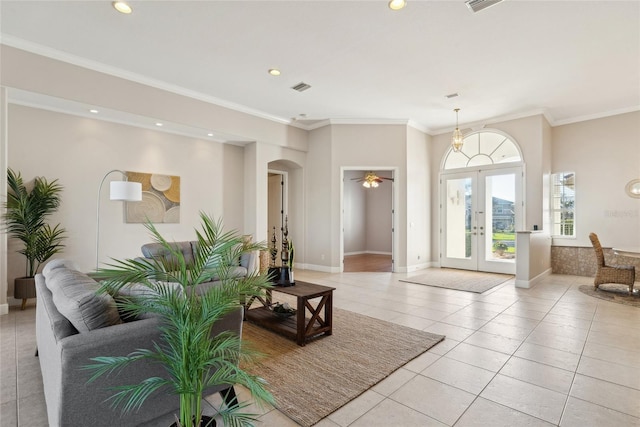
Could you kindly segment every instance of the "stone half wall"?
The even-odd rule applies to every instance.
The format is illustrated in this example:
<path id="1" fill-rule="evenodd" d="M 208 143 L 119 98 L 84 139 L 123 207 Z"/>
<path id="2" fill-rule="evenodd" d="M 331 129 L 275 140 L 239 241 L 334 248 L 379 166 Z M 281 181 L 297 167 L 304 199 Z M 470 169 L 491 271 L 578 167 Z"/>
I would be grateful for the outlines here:
<path id="1" fill-rule="evenodd" d="M 551 262 L 552 272 L 556 274 L 562 274 L 595 277 L 596 267 L 596 257 L 593 247 L 554 246 L 551 246 Z M 636 258 L 619 256 L 614 254 L 612 248 L 604 248 L 605 260 L 607 265 L 615 264 L 632 265 L 636 267 L 636 282 L 640 281 L 640 258 Z"/>

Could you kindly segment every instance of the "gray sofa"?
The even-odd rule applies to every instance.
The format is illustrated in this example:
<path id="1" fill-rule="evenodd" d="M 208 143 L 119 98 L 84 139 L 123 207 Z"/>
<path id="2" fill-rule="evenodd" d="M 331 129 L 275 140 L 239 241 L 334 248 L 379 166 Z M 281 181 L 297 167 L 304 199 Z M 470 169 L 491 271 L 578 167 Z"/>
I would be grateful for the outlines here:
<path id="1" fill-rule="evenodd" d="M 108 295 L 97 295 L 96 291 L 99 285 L 88 276 L 74 269 L 68 261 L 53 260 L 35 277 L 38 300 L 36 315 L 36 336 L 48 416 L 49 426 L 135 426 L 169 413 L 176 413 L 179 407 L 179 397 L 162 390 L 153 394 L 143 405 L 140 410 L 122 415 L 120 409 L 112 410 L 106 401 L 113 393 L 110 387 L 126 384 L 133 384 L 153 376 L 167 376 L 162 367 L 151 363 L 133 364 L 118 375 L 103 376 L 88 384 L 89 372 L 82 369 L 93 357 L 126 355 L 139 348 L 151 348 L 153 342 L 159 340 L 158 319 L 154 318 L 124 322 L 120 319 L 113 298 Z M 215 325 L 213 335 L 228 330 L 242 334 L 242 307 L 236 310 Z M 209 388 L 207 394 L 224 391 L 220 388 Z"/>
<path id="2" fill-rule="evenodd" d="M 230 266 L 229 273 L 231 277 L 244 277 L 254 272 L 257 267 L 258 252 L 249 252 L 243 254 L 239 260 Z M 141 247 L 142 253 L 146 259 L 163 258 L 171 260 L 172 255 L 159 243 L 148 243 Z M 197 249 L 198 241 L 181 241 L 170 243 L 173 247 L 180 250 L 184 256 L 186 263 L 193 263 L 194 257 L 194 253 Z M 211 286 L 216 286 L 217 278 L 212 281 L 198 285 L 197 292 L 203 292 Z"/>

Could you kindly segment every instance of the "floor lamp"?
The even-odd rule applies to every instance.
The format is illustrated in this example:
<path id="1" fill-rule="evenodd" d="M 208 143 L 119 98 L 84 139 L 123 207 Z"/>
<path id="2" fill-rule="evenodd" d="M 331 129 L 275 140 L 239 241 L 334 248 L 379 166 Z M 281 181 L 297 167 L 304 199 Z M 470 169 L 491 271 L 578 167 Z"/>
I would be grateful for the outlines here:
<path id="1" fill-rule="evenodd" d="M 97 224 L 96 231 L 96 271 L 99 266 L 99 249 L 100 217 L 100 195 L 102 187 L 107 177 L 112 173 L 117 172 L 121 173 L 124 178 L 124 181 L 110 181 L 110 201 L 124 201 L 133 202 L 142 200 L 142 184 L 139 182 L 129 182 L 126 173 L 120 170 L 111 170 L 105 174 L 99 186 L 97 198 L 97 216 L 96 220 Z"/>

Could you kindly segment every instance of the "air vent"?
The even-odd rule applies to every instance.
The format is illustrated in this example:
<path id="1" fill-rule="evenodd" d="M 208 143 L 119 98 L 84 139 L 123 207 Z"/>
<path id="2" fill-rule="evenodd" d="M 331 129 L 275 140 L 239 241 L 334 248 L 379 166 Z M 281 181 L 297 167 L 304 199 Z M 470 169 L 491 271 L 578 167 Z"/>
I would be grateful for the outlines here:
<path id="1" fill-rule="evenodd" d="M 503 1 L 504 0 L 468 0 L 465 2 L 468 8 L 473 12 L 478 12 L 487 8 Z"/>
<path id="2" fill-rule="evenodd" d="M 451 99 L 459 96 L 459 94 L 457 93 L 453 93 L 451 94 L 445 95 L 446 98 Z"/>
<path id="3" fill-rule="evenodd" d="M 299 92 L 302 92 L 310 88 L 311 87 L 310 85 L 303 82 L 300 82 L 291 88 Z"/>

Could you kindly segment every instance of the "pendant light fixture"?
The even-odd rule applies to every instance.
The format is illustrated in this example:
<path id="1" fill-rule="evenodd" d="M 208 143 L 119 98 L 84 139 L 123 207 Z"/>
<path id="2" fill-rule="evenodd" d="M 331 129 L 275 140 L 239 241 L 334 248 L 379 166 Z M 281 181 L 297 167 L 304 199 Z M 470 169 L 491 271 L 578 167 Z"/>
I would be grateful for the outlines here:
<path id="1" fill-rule="evenodd" d="M 451 143 L 453 151 L 455 152 L 459 152 L 462 148 L 463 144 L 463 137 L 462 133 L 459 128 L 458 123 L 458 113 L 460 109 L 456 108 L 454 110 L 456 114 L 456 127 L 452 135 Z"/>

